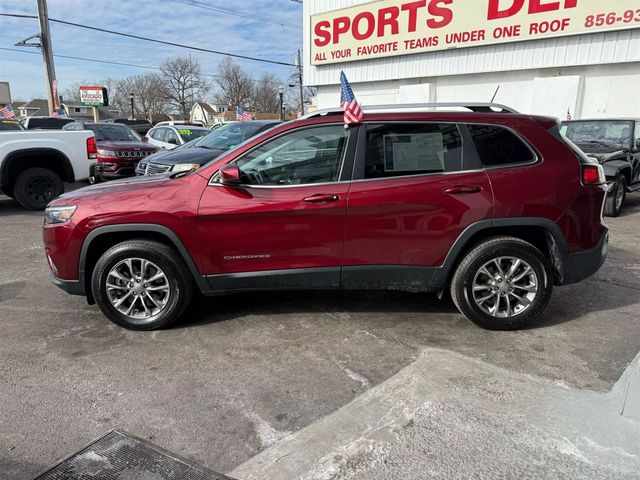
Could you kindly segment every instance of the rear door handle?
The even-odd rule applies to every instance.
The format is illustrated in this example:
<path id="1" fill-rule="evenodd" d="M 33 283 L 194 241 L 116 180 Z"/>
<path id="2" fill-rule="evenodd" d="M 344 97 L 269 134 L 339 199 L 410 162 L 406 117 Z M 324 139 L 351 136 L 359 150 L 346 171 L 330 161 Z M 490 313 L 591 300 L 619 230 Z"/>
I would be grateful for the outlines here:
<path id="1" fill-rule="evenodd" d="M 463 194 L 469 194 L 478 193 L 484 190 L 479 186 L 462 185 L 453 187 L 444 190 L 445 193 L 454 195 Z"/>
<path id="2" fill-rule="evenodd" d="M 341 198 L 337 195 L 333 194 L 316 194 L 305 198 L 304 197 L 304 201 L 308 203 L 319 203 L 336 202 Z"/>

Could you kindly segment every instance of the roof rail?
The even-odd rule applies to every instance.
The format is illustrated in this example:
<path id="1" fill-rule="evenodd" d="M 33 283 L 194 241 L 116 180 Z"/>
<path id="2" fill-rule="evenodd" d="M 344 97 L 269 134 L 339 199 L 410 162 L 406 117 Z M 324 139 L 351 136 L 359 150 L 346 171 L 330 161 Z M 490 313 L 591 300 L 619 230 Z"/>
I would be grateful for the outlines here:
<path id="1" fill-rule="evenodd" d="M 444 108 L 465 108 L 473 112 L 480 113 L 507 113 L 518 114 L 519 112 L 512 108 L 501 104 L 493 103 L 448 102 L 441 103 L 423 103 L 401 104 L 375 105 L 363 105 L 361 107 L 364 112 L 387 111 L 403 111 L 412 109 L 429 110 L 434 110 Z M 323 109 L 311 112 L 301 117 L 301 119 L 311 118 L 333 114 L 342 113 L 343 109 L 340 107 Z"/>

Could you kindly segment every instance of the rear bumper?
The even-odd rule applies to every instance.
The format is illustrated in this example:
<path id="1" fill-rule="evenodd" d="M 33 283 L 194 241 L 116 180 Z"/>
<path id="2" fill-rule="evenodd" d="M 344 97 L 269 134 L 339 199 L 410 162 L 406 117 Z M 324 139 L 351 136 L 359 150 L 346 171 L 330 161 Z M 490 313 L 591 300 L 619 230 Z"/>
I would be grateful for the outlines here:
<path id="1" fill-rule="evenodd" d="M 52 280 L 54 284 L 66 292 L 72 295 L 86 296 L 86 292 L 83 283 L 78 280 L 64 280 L 52 275 Z"/>
<path id="2" fill-rule="evenodd" d="M 606 260 L 608 252 L 608 247 L 609 235 L 606 231 L 597 246 L 592 249 L 568 253 L 565 259 L 564 266 L 564 273 L 561 285 L 567 285 L 577 283 L 593 275 L 602 267 Z"/>

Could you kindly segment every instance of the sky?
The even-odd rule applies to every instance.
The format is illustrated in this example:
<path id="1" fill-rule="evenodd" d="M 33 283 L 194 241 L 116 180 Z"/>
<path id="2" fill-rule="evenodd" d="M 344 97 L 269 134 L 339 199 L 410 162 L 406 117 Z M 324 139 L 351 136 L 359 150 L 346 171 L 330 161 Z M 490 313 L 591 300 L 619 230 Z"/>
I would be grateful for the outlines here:
<path id="1" fill-rule="evenodd" d="M 302 4 L 287 0 L 48 0 L 49 17 L 57 19 L 194 46 L 294 64 L 296 50 L 302 47 Z M 51 23 L 53 54 L 63 55 L 157 67 L 168 57 L 190 54 L 200 60 L 203 73 L 215 74 L 219 63 L 224 56 L 142 41 L 60 24 Z M 9 81 L 13 99 L 46 98 L 42 58 L 37 48 L 13 46 L 17 42 L 39 31 L 37 19 L 24 19 L 0 17 L 0 81 Z M 94 82 L 106 77 L 119 78 L 152 72 L 148 69 L 87 62 L 57 57 L 54 61 L 60 94 L 74 82 Z M 294 68 L 245 60 L 233 59 L 256 79 L 264 72 L 269 72 L 286 79 Z M 0 13 L 37 14 L 36 0 L 0 0 Z M 233 15 L 200 7 L 195 5 L 231 10 L 240 15 Z"/>

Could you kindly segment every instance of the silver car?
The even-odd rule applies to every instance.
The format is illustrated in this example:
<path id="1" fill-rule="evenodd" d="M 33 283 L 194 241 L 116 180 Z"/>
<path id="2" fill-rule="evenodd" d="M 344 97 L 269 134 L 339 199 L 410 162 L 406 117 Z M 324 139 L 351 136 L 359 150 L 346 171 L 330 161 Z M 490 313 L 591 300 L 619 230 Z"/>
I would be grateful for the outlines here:
<path id="1" fill-rule="evenodd" d="M 147 133 L 148 143 L 156 146 L 161 149 L 170 150 L 200 137 L 207 135 L 210 131 L 206 128 L 192 125 L 163 125 L 154 127 Z"/>

